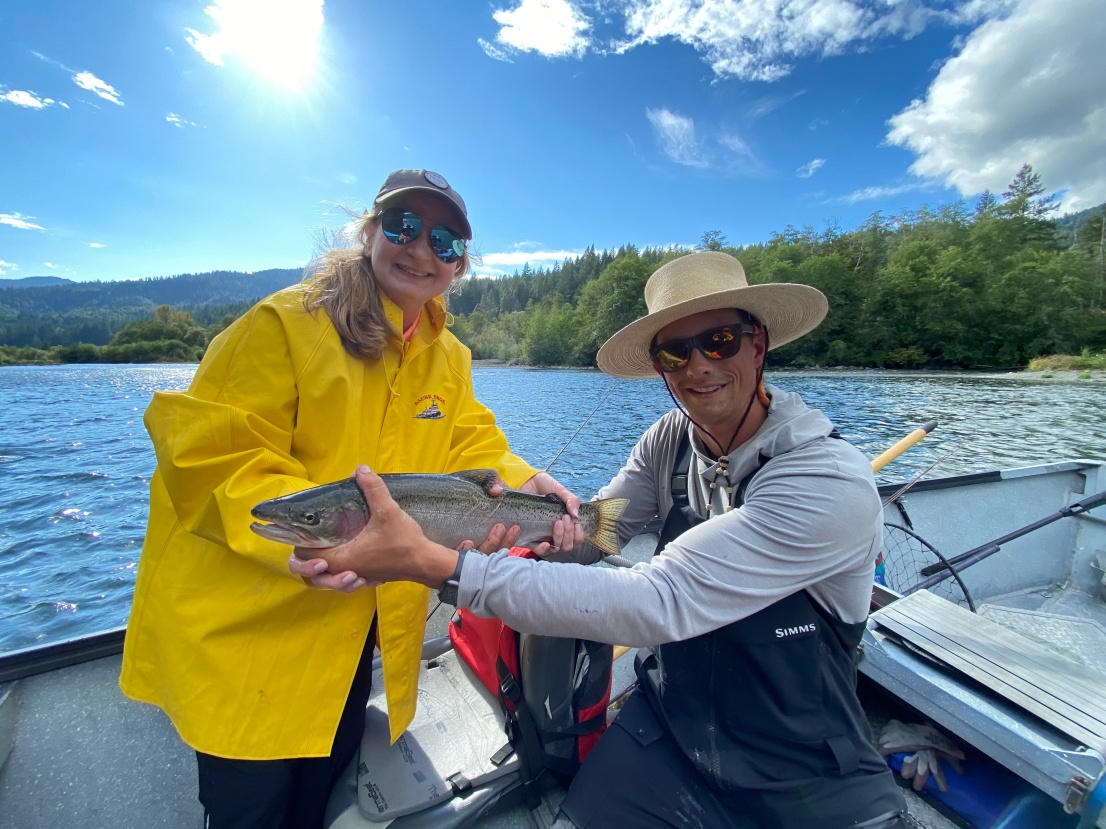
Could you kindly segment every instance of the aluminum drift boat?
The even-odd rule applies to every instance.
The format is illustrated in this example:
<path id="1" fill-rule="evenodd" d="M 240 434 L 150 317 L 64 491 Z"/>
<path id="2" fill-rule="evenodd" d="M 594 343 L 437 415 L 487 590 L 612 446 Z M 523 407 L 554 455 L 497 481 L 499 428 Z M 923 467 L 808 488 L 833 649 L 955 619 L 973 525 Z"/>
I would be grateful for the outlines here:
<path id="1" fill-rule="evenodd" d="M 982 764 L 1025 787 L 1029 794 L 1005 804 L 1005 820 L 1031 800 L 1038 811 L 1033 827 L 1106 827 L 1100 809 L 1106 789 L 1106 604 L 1103 599 L 1106 558 L 1106 508 L 1073 512 L 1001 543 L 998 550 L 942 580 L 943 562 L 999 539 L 1106 490 L 1106 465 L 1098 461 L 1071 461 L 1013 470 L 922 481 L 885 508 L 886 543 L 860 662 L 861 693 L 876 729 L 890 717 L 936 724 L 969 753 L 964 782 Z M 41 827 L 199 827 L 202 817 L 195 795 L 195 760 L 159 710 L 123 698 L 117 687 L 123 630 L 0 656 L 0 826 L 33 829 Z M 372 809 L 358 803 L 356 762 L 332 795 L 329 823 L 332 829 L 440 827 L 448 826 L 519 827 L 539 825 L 551 816 L 562 793 L 551 786 L 536 813 L 519 804 L 518 775 L 508 757 L 505 774 L 469 777 L 466 790 L 421 809 L 400 803 L 390 824 L 365 819 Z M 433 721 L 461 705 L 474 715 L 470 742 L 501 749 L 504 737 L 495 707 L 439 638 L 427 642 L 425 685 L 420 688 L 420 716 L 408 741 L 441 779 L 457 781 L 455 747 L 435 745 Z M 951 770 L 950 787 L 959 787 L 960 807 L 910 793 L 911 815 L 921 827 L 983 826 L 977 806 L 992 795 L 967 789 Z M 649 556 L 656 538 L 644 534 L 625 550 L 625 557 L 641 560 Z M 631 657 L 616 662 L 615 693 L 632 682 Z M 536 636 L 534 662 L 550 641 Z M 387 761 L 365 756 L 366 768 Z M 442 631 L 444 611 L 433 620 Z M 883 487 L 886 498 L 901 487 Z"/>

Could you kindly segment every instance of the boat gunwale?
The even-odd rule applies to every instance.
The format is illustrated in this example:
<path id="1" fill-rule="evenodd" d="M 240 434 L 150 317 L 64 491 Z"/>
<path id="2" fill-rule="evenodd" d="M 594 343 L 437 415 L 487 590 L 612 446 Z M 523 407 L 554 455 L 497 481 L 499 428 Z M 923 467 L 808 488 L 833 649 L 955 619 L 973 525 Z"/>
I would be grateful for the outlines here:
<path id="1" fill-rule="evenodd" d="M 0 685 L 28 677 L 88 662 L 122 653 L 126 630 L 126 626 L 112 629 L 43 645 L 35 645 L 0 655 Z"/>

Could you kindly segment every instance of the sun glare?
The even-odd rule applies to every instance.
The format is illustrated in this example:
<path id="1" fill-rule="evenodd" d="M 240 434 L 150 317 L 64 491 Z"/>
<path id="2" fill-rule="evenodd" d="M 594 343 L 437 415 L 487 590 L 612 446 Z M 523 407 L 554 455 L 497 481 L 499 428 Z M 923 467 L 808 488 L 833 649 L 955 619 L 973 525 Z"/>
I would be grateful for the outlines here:
<path id="1" fill-rule="evenodd" d="M 314 71 L 320 34 L 323 22 L 323 0 L 217 0 L 204 11 L 217 26 L 214 34 L 205 34 L 189 28 L 187 40 L 206 60 L 222 66 L 226 57 L 235 57 L 267 80 L 286 88 L 299 89 L 306 85 Z"/>

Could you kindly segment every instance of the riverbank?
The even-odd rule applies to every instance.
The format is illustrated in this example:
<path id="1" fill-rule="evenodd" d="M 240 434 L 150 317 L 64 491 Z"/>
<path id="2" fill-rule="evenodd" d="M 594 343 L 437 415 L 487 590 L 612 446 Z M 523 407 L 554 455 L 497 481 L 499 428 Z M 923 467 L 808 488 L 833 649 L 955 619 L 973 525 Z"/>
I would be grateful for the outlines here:
<path id="1" fill-rule="evenodd" d="M 769 374 L 802 374 L 861 373 L 898 374 L 902 376 L 950 376 L 957 375 L 985 379 L 1014 379 L 1046 382 L 1106 385 L 1106 370 L 1096 369 L 1055 369 L 1008 371 L 967 370 L 959 369 L 880 369 L 844 366 L 801 368 L 769 366 L 767 370 Z M 598 371 L 594 368 L 566 367 L 536 367 L 510 364 L 503 360 L 491 359 L 472 359 L 473 369 L 515 368 L 534 371 L 567 369 L 582 371 Z"/>
<path id="2" fill-rule="evenodd" d="M 1010 377 L 1022 379 L 1037 380 L 1044 382 L 1071 383 L 1088 383 L 1098 385 L 1106 385 L 1106 371 L 1100 370 L 1023 370 L 1025 371 L 980 375 L 990 377 Z"/>

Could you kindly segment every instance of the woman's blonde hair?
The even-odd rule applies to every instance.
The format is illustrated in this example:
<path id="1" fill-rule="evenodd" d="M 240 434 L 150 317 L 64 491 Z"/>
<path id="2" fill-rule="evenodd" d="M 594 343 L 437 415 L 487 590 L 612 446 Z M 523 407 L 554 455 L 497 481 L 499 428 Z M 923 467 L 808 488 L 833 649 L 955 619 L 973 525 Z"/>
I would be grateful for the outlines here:
<path id="1" fill-rule="evenodd" d="M 327 249 L 316 257 L 304 272 L 304 306 L 308 312 L 326 311 L 345 348 L 352 356 L 371 361 L 379 358 L 388 340 L 394 333 L 386 318 L 369 257 L 366 249 L 385 206 L 375 205 L 362 215 L 351 212 L 352 221 L 338 233 Z M 470 271 L 471 264 L 468 248 L 456 264 L 454 284 Z M 414 244 L 426 244 L 420 237 Z"/>

